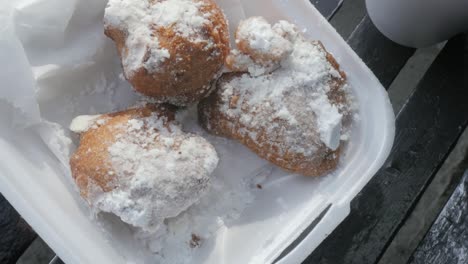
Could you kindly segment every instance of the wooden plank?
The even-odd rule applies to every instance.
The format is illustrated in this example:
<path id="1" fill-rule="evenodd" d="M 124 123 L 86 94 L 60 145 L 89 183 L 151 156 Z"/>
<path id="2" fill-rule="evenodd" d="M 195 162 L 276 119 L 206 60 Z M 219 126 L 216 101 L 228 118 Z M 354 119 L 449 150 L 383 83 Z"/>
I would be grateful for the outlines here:
<path id="1" fill-rule="evenodd" d="M 345 39 L 349 37 L 356 27 L 361 21 L 366 14 L 367 13 L 365 5 L 365 0 L 348 0 L 343 2 L 338 11 L 334 14 L 330 20 L 331 25 L 335 28 L 338 33 Z"/>
<path id="2" fill-rule="evenodd" d="M 5 264 L 16 263 L 16 261 L 33 241 L 36 237 L 35 232 L 31 228 L 18 214 L 2 195 L 0 195 L 0 263 Z"/>
<path id="3" fill-rule="evenodd" d="M 407 263 L 410 258 L 427 233 L 433 223 L 450 198 L 468 168 L 468 128 L 462 134 L 454 147 L 443 164 L 437 172 L 411 212 L 395 235 L 391 242 L 386 249 L 379 261 L 380 264 L 393 263 Z"/>
<path id="4" fill-rule="evenodd" d="M 379 32 L 370 19 L 368 15 L 366 15 L 347 40 L 348 43 L 374 73 L 381 82 L 384 87 L 388 88 L 404 66 L 408 60 L 414 53 L 415 49 L 402 46 L 390 40 L 381 33 Z"/>
<path id="5" fill-rule="evenodd" d="M 465 175 L 426 236 L 422 242 L 415 251 L 409 263 L 414 264 L 439 263 L 468 263 L 468 174 L 468 170 Z"/>
<path id="6" fill-rule="evenodd" d="M 376 263 L 384 250 L 442 163 L 454 145 L 468 123 L 468 85 L 466 73 L 468 72 L 468 38 L 465 34 L 451 40 L 439 55 L 397 117 L 396 124 L 397 132 L 394 146 L 387 162 L 369 183 L 351 203 L 351 213 L 307 259 L 304 263 Z"/>

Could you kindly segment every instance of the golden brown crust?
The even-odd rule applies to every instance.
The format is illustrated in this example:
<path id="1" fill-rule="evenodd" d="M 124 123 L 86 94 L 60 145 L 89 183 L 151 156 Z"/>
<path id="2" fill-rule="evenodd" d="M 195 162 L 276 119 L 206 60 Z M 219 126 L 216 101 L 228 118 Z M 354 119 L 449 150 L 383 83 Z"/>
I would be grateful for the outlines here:
<path id="1" fill-rule="evenodd" d="M 161 48 L 167 49 L 170 55 L 160 66 L 160 69 L 154 73 L 150 73 L 147 69 L 142 66 L 130 76 L 126 76 L 127 80 L 131 83 L 135 90 L 147 96 L 153 97 L 159 102 L 166 102 L 177 105 L 186 105 L 197 101 L 206 96 L 210 91 L 211 83 L 218 75 L 229 52 L 229 35 L 227 22 L 221 10 L 213 0 L 197 0 L 204 3 L 200 9 L 201 13 L 210 13 L 209 19 L 211 23 L 203 25 L 201 38 L 207 40 L 202 42 L 196 43 L 175 33 L 172 27 L 161 27 L 153 29 L 155 37 L 157 37 Z M 119 29 L 111 27 L 105 27 L 105 34 L 110 38 L 115 41 L 118 51 L 121 57 L 128 52 L 128 47 L 125 46 L 126 37 L 126 33 Z"/>
<path id="2" fill-rule="evenodd" d="M 283 144 L 284 144 L 286 135 L 285 130 L 298 129 L 279 119 L 273 121 L 281 126 L 277 129 L 267 131 L 267 127 L 247 127 L 239 121 L 239 116 L 234 117 L 230 117 L 220 110 L 228 104 L 231 107 L 236 107 L 240 96 L 234 92 L 232 96 L 227 101 L 222 99 L 224 91 L 229 87 L 224 84 L 229 83 L 232 79 L 237 78 L 247 73 L 226 73 L 217 81 L 217 90 L 199 103 L 199 120 L 202 126 L 208 131 L 216 135 L 238 140 L 258 155 L 263 158 L 286 170 L 308 176 L 318 176 L 323 175 L 335 169 L 338 164 L 341 151 L 341 147 L 334 151 L 328 148 L 323 144 L 319 144 L 315 142 L 308 142 L 304 144 L 309 146 L 318 148 L 315 154 L 307 156 L 302 153 L 292 150 L 292 146 L 288 146 L 285 152 Z M 340 73 L 340 78 L 336 77 L 332 77 L 329 83 L 330 89 L 328 96 L 331 103 L 335 105 L 342 104 L 348 104 L 346 94 L 342 88 L 346 81 L 346 75 L 340 70 L 339 65 L 330 53 L 327 52 L 327 61 Z M 243 102 L 240 107 L 243 113 L 252 112 L 253 107 L 258 107 Z M 317 44 L 326 52 L 321 43 Z M 302 131 L 307 132 L 316 133 L 313 131 Z M 251 135 L 256 135 L 253 139 Z"/>
<path id="3" fill-rule="evenodd" d="M 174 121 L 174 108 L 166 105 L 147 105 L 147 106 L 109 114 L 106 114 L 99 117 L 99 120 L 105 120 L 104 124 L 97 126 L 97 128 L 92 128 L 80 135 L 80 144 L 77 150 L 72 156 L 70 160 L 70 164 L 72 175 L 75 180 L 78 187 L 79 187 L 81 196 L 87 199 L 89 189 L 92 185 L 90 183 L 94 184 L 101 188 L 104 192 L 108 192 L 114 188 L 113 181 L 115 174 L 109 160 L 109 154 L 108 149 L 115 141 L 117 135 L 124 133 L 124 126 L 118 126 L 121 124 L 126 124 L 130 119 L 147 117 L 155 113 L 160 117 L 166 117 L 167 123 Z"/>

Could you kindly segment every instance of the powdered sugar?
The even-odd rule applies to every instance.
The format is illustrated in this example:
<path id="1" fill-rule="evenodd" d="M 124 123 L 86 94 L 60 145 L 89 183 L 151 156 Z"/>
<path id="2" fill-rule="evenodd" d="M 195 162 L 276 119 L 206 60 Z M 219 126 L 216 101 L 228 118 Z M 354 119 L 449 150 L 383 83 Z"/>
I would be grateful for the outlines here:
<path id="1" fill-rule="evenodd" d="M 93 126 L 98 119 L 99 119 L 100 115 L 83 115 L 77 117 L 73 119 L 70 125 L 70 130 L 76 133 L 81 133 L 86 131 Z M 104 120 L 100 118 L 100 123 L 104 122 Z"/>
<path id="2" fill-rule="evenodd" d="M 223 177 L 213 177 L 211 183 L 211 187 L 205 196 L 201 197 L 200 201 L 196 203 L 187 210 L 176 217 L 168 219 L 164 222 L 163 231 L 159 235 L 138 234 L 142 240 L 147 243 L 151 251 L 155 253 L 153 263 L 159 263 L 174 264 L 191 263 L 193 256 L 200 253 L 201 247 L 205 248 L 209 245 L 210 239 L 216 232 L 220 232 L 234 220 L 238 218 L 244 209 L 254 198 L 248 185 L 242 181 L 235 184 L 229 183 Z"/>
<path id="3" fill-rule="evenodd" d="M 316 116 L 316 121 L 318 125 L 319 123 L 318 129 L 320 134 L 320 138 L 324 144 L 332 150 L 336 150 L 339 146 L 341 137 L 342 123 L 342 114 L 338 113 L 338 108 L 332 105 L 328 99 L 325 94 L 320 94 L 316 97 L 314 102 L 310 102 L 309 107 L 315 112 Z"/>
<path id="4" fill-rule="evenodd" d="M 243 40 L 246 40 L 246 48 L 252 53 L 254 61 L 265 61 L 265 57 L 276 60 L 282 59 L 292 51 L 292 43 L 276 32 L 264 18 L 260 17 L 253 17 L 241 22 L 237 31 L 237 40 L 236 42 L 239 46 Z"/>
<path id="5" fill-rule="evenodd" d="M 99 210 L 112 213 L 120 217 L 123 221 L 141 229 L 145 232 L 155 233 L 161 227 L 164 219 L 175 217 L 200 199 L 209 189 L 211 181 L 210 176 L 218 164 L 218 157 L 212 145 L 202 138 L 197 136 L 183 133 L 176 124 L 166 122 L 165 118 L 154 115 L 149 117 L 129 119 L 126 124 L 115 127 L 115 131 L 124 131 L 116 135 L 115 142 L 108 148 L 110 162 L 113 168 L 108 172 L 115 177 L 114 183 L 115 187 L 111 192 L 100 192 L 92 194 L 91 203 Z"/>
<path id="6" fill-rule="evenodd" d="M 262 65 L 258 64 L 253 61 L 251 57 L 236 50 L 231 50 L 226 62 L 231 70 L 236 71 L 247 71 L 253 76 L 259 76 L 271 72 L 278 67 L 274 64 Z"/>
<path id="7" fill-rule="evenodd" d="M 280 21 L 272 27 L 264 19 L 252 18 L 243 22 L 238 35 L 242 39 L 238 42 L 248 41 L 256 51 L 261 51 L 264 55 L 275 54 L 277 49 L 274 45 L 260 45 L 264 41 L 270 43 L 272 39 L 280 43 L 279 39 L 290 43 L 280 47 L 292 47 L 282 50 L 288 55 L 279 61 L 275 61 L 276 56 L 272 56 L 266 67 L 245 57 L 255 58 L 256 54 L 235 51 L 231 53 L 234 65 L 246 68 L 250 73 L 236 77 L 222 85 L 223 92 L 222 97 L 226 103 L 222 105 L 222 112 L 233 118 L 237 117 L 242 125 L 248 128 L 265 127 L 268 133 L 274 132 L 284 134 L 282 138 L 284 147 L 280 152 L 293 151 L 310 155 L 316 150 L 311 145 L 320 145 L 316 137 L 331 150 L 336 150 L 339 146 L 341 134 L 346 132 L 342 127 L 343 115 L 349 112 L 350 107 L 347 102 L 332 102 L 330 98 L 331 88 L 334 82 L 343 80 L 339 73 L 328 60 L 326 52 L 320 43 L 308 41 L 296 30 L 295 26 L 285 21 Z M 282 130 L 278 126 L 278 119 L 294 129 Z M 346 92 L 347 87 L 341 86 L 340 93 Z M 244 104 L 250 106 L 249 110 L 245 111 Z M 235 102 L 231 102 L 233 97 L 240 98 Z M 250 137 L 255 140 L 255 134 Z"/>
<path id="8" fill-rule="evenodd" d="M 150 72 L 157 72 L 163 62 L 171 56 L 168 50 L 161 47 L 157 36 L 154 32 L 155 29 L 163 27 L 166 28 L 171 27 L 176 33 L 195 43 L 203 41 L 208 41 L 200 38 L 203 25 L 209 22 L 209 14 L 201 14 L 200 9 L 204 5 L 203 1 L 189 0 L 160 0 L 156 1 L 142 0 L 110 0 L 105 10 L 104 23 L 107 28 L 114 28 L 122 30 L 127 35 L 125 44 L 127 48 L 122 55 L 123 66 L 127 77 L 131 77 L 135 71 L 143 67 Z"/>
<path id="9" fill-rule="evenodd" d="M 190 263 L 193 256 L 205 250 L 213 241 L 211 237 L 225 228 L 242 213 L 245 207 L 254 200 L 250 178 L 237 175 L 238 171 L 226 171 L 225 168 L 213 173 L 218 164 L 218 157 L 212 145 L 200 136 L 183 132 L 176 122 L 169 122 L 163 117 L 150 116 L 150 117 L 130 119 L 122 125 L 113 125 L 112 131 L 124 131 L 117 136 L 115 142 L 108 149 L 113 170 L 109 172 L 116 175 L 117 187 L 106 194 L 97 186 L 92 190 L 91 201 L 97 211 L 109 212 L 118 216 L 123 221 L 135 227 L 133 231 L 136 239 L 144 244 L 144 249 L 152 252 L 147 263 L 164 263 L 173 264 Z M 198 132 L 202 132 L 201 128 L 196 126 L 196 107 L 177 113 L 177 120 Z M 223 155 L 227 153 L 236 152 L 236 148 L 227 146 L 227 141 L 218 142 L 214 140 Z M 233 161 L 226 157 L 221 162 L 220 167 L 226 166 Z M 268 173 L 264 172 L 261 177 L 266 177 Z"/>
<path id="10" fill-rule="evenodd" d="M 169 27 L 173 25 L 175 29 L 181 36 L 189 38 L 199 33 L 198 32 L 207 21 L 209 14 L 201 14 L 199 10 L 202 5 L 202 2 L 198 2 L 191 0 L 167 0 L 158 2 L 151 7 L 151 15 L 156 22 L 157 20 L 156 26 Z"/>

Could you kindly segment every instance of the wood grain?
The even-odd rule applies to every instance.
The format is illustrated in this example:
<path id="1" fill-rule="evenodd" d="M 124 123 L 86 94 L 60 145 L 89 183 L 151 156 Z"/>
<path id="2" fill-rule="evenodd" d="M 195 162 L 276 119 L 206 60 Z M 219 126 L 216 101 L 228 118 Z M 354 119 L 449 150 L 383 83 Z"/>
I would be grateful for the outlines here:
<path id="1" fill-rule="evenodd" d="M 422 242 L 418 247 L 409 262 L 412 264 L 422 264 L 431 263 L 435 264 L 454 263 L 468 263 L 468 170 L 465 175 L 426 236 Z"/>

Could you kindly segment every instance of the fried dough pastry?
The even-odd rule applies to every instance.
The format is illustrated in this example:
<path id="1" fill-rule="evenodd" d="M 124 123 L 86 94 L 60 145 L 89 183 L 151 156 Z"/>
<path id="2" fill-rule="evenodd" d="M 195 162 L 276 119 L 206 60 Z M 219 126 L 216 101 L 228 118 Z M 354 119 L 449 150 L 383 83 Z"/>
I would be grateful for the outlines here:
<path id="1" fill-rule="evenodd" d="M 82 197 L 93 207 L 100 211 L 116 214 L 125 222 L 146 231 L 154 232 L 165 218 L 176 216 L 198 200 L 210 187 L 210 176 L 218 162 L 218 156 L 213 146 L 204 139 L 196 135 L 184 133 L 174 119 L 174 113 L 172 107 L 161 105 L 148 105 L 143 107 L 97 116 L 84 116 L 75 118 L 70 128 L 80 134 L 80 144 L 70 161 L 71 170 Z"/>
<path id="2" fill-rule="evenodd" d="M 142 94 L 153 98 L 158 102 L 165 102 L 177 105 L 186 105 L 200 100 L 210 92 L 211 84 L 219 75 L 225 59 L 229 52 L 229 38 L 227 22 L 223 13 L 213 0 L 110 0 L 106 8 L 104 18 L 105 34 L 115 42 L 122 61 L 125 76 L 135 89 Z"/>
<path id="3" fill-rule="evenodd" d="M 214 134 L 238 140 L 260 156 L 286 170 L 309 176 L 319 176 L 330 172 L 337 167 L 341 151 L 341 141 L 346 140 L 351 118 L 351 101 L 346 85 L 346 76 L 332 56 L 319 41 L 308 41 L 298 32 L 295 26 L 285 21 L 281 21 L 272 26 L 262 18 L 251 18 L 241 23 L 236 35 L 240 50 L 232 50 L 227 63 L 232 70 L 242 72 L 225 74 L 217 81 L 217 89 L 199 104 L 199 121 L 205 129 Z"/>

